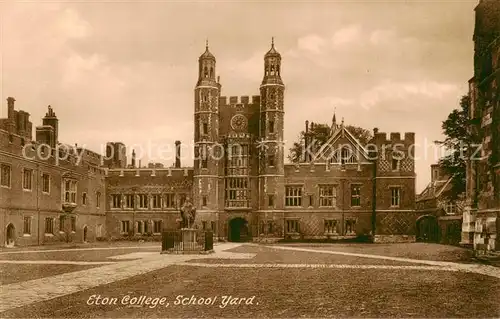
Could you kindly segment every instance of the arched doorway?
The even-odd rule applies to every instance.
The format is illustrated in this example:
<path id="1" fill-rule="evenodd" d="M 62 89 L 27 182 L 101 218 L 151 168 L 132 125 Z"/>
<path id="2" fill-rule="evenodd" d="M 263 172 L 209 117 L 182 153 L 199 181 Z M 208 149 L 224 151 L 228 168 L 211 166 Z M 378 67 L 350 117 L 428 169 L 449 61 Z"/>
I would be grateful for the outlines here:
<path id="1" fill-rule="evenodd" d="M 84 226 L 83 231 L 83 242 L 87 242 L 87 234 L 88 230 L 87 226 Z"/>
<path id="2" fill-rule="evenodd" d="M 228 236 L 228 240 L 232 242 L 241 242 L 249 240 L 248 222 L 243 218 L 239 217 L 235 218 L 233 218 L 229 223 Z"/>
<path id="3" fill-rule="evenodd" d="M 15 228 L 13 224 L 11 223 L 7 226 L 6 233 L 6 246 L 9 247 L 14 247 L 15 243 Z"/>
<path id="4" fill-rule="evenodd" d="M 416 240 L 420 242 L 438 243 L 440 239 L 440 231 L 436 216 L 430 215 L 425 215 L 418 218 L 416 222 Z"/>

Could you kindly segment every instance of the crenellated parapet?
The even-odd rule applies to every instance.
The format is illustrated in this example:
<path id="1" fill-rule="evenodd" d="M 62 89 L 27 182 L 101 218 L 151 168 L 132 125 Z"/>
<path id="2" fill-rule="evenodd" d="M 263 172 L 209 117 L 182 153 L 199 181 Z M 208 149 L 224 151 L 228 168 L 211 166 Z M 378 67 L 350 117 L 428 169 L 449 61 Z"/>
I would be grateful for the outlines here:
<path id="1" fill-rule="evenodd" d="M 248 107 L 257 106 L 257 108 L 260 104 L 260 96 L 258 95 L 257 95 L 250 96 L 231 96 L 228 98 L 227 96 L 223 96 L 219 97 L 219 106 L 222 107 Z"/>

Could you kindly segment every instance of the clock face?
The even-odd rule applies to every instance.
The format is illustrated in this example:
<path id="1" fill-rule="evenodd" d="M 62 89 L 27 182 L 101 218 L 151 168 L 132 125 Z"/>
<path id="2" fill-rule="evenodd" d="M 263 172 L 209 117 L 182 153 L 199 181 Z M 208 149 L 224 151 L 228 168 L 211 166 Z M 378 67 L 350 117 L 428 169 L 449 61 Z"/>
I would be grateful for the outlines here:
<path id="1" fill-rule="evenodd" d="M 248 124 L 248 120 L 247 119 L 244 115 L 238 114 L 236 115 L 234 115 L 231 120 L 231 127 L 236 131 L 241 131 L 246 129 Z"/>

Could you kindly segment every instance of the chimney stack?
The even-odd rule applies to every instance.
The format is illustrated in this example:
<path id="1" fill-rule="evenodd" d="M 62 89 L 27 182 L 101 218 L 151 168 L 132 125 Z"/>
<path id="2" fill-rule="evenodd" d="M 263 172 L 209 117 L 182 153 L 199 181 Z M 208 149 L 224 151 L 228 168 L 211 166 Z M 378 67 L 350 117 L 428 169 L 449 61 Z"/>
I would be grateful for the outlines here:
<path id="1" fill-rule="evenodd" d="M 135 168 L 135 163 L 136 157 L 135 150 L 133 150 L 132 153 L 132 157 L 131 164 L 132 168 Z"/>
<path id="2" fill-rule="evenodd" d="M 14 121 L 14 106 L 16 99 L 12 97 L 8 97 L 7 99 L 8 113 L 8 119 L 12 121 Z"/>
<path id="3" fill-rule="evenodd" d="M 181 154 L 181 142 L 178 140 L 176 141 L 175 142 L 176 155 L 175 160 L 175 168 L 180 168 L 181 166 L 181 162 L 180 158 Z"/>

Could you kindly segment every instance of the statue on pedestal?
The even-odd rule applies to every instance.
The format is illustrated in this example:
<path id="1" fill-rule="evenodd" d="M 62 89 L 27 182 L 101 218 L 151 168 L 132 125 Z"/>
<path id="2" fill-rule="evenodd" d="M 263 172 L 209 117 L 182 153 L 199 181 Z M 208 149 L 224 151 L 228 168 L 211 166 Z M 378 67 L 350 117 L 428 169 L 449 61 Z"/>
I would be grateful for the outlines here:
<path id="1" fill-rule="evenodd" d="M 182 219 L 181 224 L 181 228 L 191 228 L 194 224 L 196 213 L 196 209 L 191 202 L 189 198 L 186 198 L 186 200 L 182 206 L 180 210 L 181 217 Z"/>

